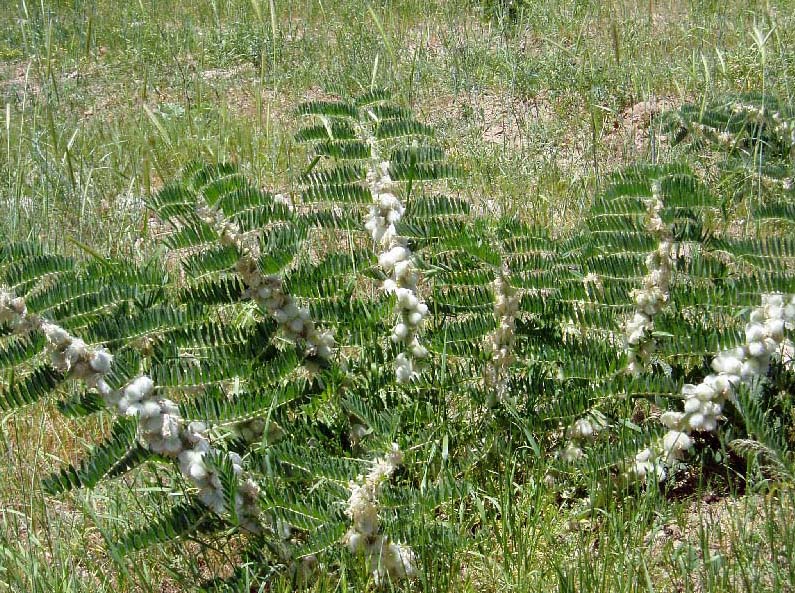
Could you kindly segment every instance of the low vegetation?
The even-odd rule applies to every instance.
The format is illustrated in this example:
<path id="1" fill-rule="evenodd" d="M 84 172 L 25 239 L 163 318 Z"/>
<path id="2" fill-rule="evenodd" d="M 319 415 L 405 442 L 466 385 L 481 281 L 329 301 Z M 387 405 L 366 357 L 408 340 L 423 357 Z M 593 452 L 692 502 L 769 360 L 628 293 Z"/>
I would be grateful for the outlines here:
<path id="1" fill-rule="evenodd" d="M 530 3 L 364 3 L 209 2 L 192 5 L 81 3 L 68 7 L 20 4 L 0 12 L 5 127 L 3 244 L 0 250 L 0 399 L 5 457 L 0 495 L 0 590 L 62 591 L 471 590 L 785 590 L 793 586 L 792 480 L 795 289 L 794 113 L 790 99 L 789 17 L 770 6 L 753 13 L 704 4 L 543 6 Z"/>

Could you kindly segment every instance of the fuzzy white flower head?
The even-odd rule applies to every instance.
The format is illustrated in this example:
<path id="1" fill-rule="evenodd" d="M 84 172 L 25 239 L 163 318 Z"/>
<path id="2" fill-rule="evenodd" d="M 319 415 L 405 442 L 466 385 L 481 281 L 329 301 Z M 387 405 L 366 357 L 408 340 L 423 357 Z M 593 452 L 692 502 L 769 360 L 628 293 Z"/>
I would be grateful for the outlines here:
<path id="1" fill-rule="evenodd" d="M 154 391 L 154 382 L 147 376 L 139 376 L 127 385 L 123 390 L 123 395 L 119 402 L 119 408 L 122 413 L 125 413 L 127 408 L 131 404 L 138 402 L 147 397 Z"/>
<path id="2" fill-rule="evenodd" d="M 642 481 L 645 481 L 651 477 L 658 481 L 663 481 L 666 476 L 666 471 L 664 466 L 656 457 L 654 453 L 649 447 L 637 453 L 635 457 L 634 464 L 629 472 Z"/>
<path id="3" fill-rule="evenodd" d="M 570 438 L 577 439 L 587 439 L 592 437 L 595 433 L 594 427 L 588 419 L 584 418 L 580 418 L 574 422 L 568 431 Z"/>
<path id="4" fill-rule="evenodd" d="M 224 513 L 226 509 L 226 503 L 225 496 L 222 490 L 212 487 L 207 487 L 199 491 L 198 496 L 202 503 L 203 503 L 214 512 L 219 515 Z"/>
<path id="5" fill-rule="evenodd" d="M 381 560 L 381 564 L 387 575 L 392 579 L 400 580 L 406 578 L 412 578 L 416 576 L 417 572 L 417 562 L 416 555 L 410 547 L 398 543 L 390 542 L 382 548 Z"/>
<path id="6" fill-rule="evenodd" d="M 57 347 L 64 346 L 71 342 L 72 338 L 68 332 L 61 327 L 54 324 L 44 323 L 41 327 L 42 331 L 50 342 Z"/>
<path id="7" fill-rule="evenodd" d="M 350 552 L 354 554 L 364 551 L 366 544 L 366 537 L 353 529 L 350 529 L 343 538 L 343 541 L 347 546 Z"/>
<path id="8" fill-rule="evenodd" d="M 373 157 L 367 172 L 367 180 L 373 202 L 365 221 L 365 228 L 371 235 L 375 243 L 384 250 L 378 256 L 379 265 L 389 276 L 384 282 L 382 287 L 385 292 L 395 294 L 397 298 L 397 319 L 390 338 L 396 343 L 408 347 L 399 354 L 395 362 L 395 372 L 398 382 L 407 383 L 417 374 L 418 366 L 417 362 L 427 355 L 427 351 L 422 350 L 423 357 L 414 357 L 414 348 L 421 325 L 427 313 L 427 306 L 420 302 L 415 291 L 419 276 L 406 239 L 397 235 L 394 224 L 403 216 L 405 208 L 393 191 L 394 185 L 389 174 L 389 162 L 380 162 L 377 157 L 377 143 L 371 138 L 371 149 Z"/>
<path id="9" fill-rule="evenodd" d="M 364 535 L 372 535 L 377 532 L 379 524 L 377 502 L 372 488 L 365 485 L 360 485 L 355 482 L 351 482 L 349 486 L 351 492 L 345 513 L 352 519 L 355 531 Z"/>
<path id="10" fill-rule="evenodd" d="M 685 416 L 686 415 L 680 412 L 671 411 L 667 411 L 660 416 L 660 422 L 665 426 L 672 429 L 676 428 L 680 426 Z"/>
<path id="11" fill-rule="evenodd" d="M 402 323 L 398 323 L 393 329 L 392 336 L 392 341 L 398 342 L 406 339 L 409 334 L 409 330 L 408 326 Z"/>
<path id="12" fill-rule="evenodd" d="M 663 436 L 663 447 L 667 455 L 669 460 L 678 459 L 683 459 L 687 451 L 693 446 L 693 442 L 690 436 L 683 432 L 675 430 L 671 430 Z"/>
<path id="13" fill-rule="evenodd" d="M 371 485 L 376 492 L 381 485 L 386 482 L 403 462 L 403 455 L 397 443 L 393 443 L 389 452 L 384 458 L 378 458 L 373 462 L 373 466 L 368 474 L 366 478 L 367 483 Z"/>
<path id="14" fill-rule="evenodd" d="M 100 374 L 107 374 L 110 370 L 113 360 L 113 356 L 106 350 L 101 348 L 94 351 L 89 363 L 93 371 L 94 371 Z"/>
<path id="15" fill-rule="evenodd" d="M 400 449 L 398 444 L 393 442 L 391 445 L 390 450 L 387 454 L 386 457 L 387 462 L 393 467 L 396 468 L 403 464 L 403 453 Z"/>
<path id="16" fill-rule="evenodd" d="M 558 452 L 559 457 L 564 461 L 568 463 L 573 463 L 585 457 L 585 454 L 582 449 L 570 440 L 563 449 Z"/>
<path id="17" fill-rule="evenodd" d="M 208 469 L 204 462 L 204 453 L 192 450 L 186 450 L 181 452 L 178 456 L 181 473 L 196 483 L 203 484 L 208 475 Z"/>
<path id="18" fill-rule="evenodd" d="M 404 353 L 399 353 L 395 360 L 395 368 L 397 381 L 401 383 L 406 383 L 410 382 L 416 373 L 411 359 Z"/>

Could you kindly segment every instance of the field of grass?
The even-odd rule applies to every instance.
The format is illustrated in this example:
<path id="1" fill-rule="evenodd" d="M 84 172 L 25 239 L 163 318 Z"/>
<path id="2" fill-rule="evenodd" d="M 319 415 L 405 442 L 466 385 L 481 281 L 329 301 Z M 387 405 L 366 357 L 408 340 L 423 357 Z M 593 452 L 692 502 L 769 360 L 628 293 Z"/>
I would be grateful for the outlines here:
<path id="1" fill-rule="evenodd" d="M 67 254 L 91 251 L 139 260 L 159 251 L 158 230 L 142 204 L 190 161 L 233 161 L 259 186 L 283 192 L 309 162 L 306 150 L 292 139 L 299 124 L 293 107 L 309 99 L 354 95 L 373 86 L 385 87 L 433 127 L 464 176 L 451 182 L 450 191 L 483 209 L 504 212 L 555 230 L 576 224 L 609 173 L 635 162 L 668 163 L 683 156 L 655 131 L 656 116 L 662 111 L 732 93 L 765 92 L 791 104 L 795 93 L 795 11 L 788 1 L 754 2 L 699 0 L 576 2 L 441 0 L 131 0 L 5 0 L 0 9 L 0 236 L 3 240 L 38 239 Z M 591 511 L 583 492 L 550 489 L 548 467 L 515 467 L 506 459 L 507 471 L 495 472 L 473 497 L 482 515 L 451 517 L 475 533 L 469 549 L 457 551 L 449 573 L 413 587 L 431 591 L 660 591 L 795 591 L 795 491 L 779 484 L 729 475 L 713 481 L 694 474 L 672 492 L 652 488 Z M 117 528 L 140 523 L 145 497 L 162 486 L 156 470 L 53 499 L 42 494 L 36 480 L 80 455 L 109 424 L 102 418 L 89 422 L 64 419 L 44 404 L 0 418 L 0 592 L 190 591 L 202 579 L 229 572 L 235 551 L 201 549 L 189 541 L 127 559 L 109 556 L 105 542 Z M 361 569 L 352 565 L 312 586 L 319 591 L 350 591 L 344 571 Z M 712 183 L 709 162 L 692 163 Z"/>

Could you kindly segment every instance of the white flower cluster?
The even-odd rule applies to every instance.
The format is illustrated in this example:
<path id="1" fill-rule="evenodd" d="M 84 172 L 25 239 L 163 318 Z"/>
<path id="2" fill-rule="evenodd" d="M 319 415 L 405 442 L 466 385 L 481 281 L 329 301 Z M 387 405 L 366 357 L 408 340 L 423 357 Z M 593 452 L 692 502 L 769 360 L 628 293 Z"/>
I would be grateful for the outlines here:
<path id="1" fill-rule="evenodd" d="M 653 448 L 649 447 L 637 453 L 629 470 L 628 475 L 641 481 L 645 482 L 651 478 L 658 482 L 664 480 L 666 476 L 666 466 L 660 458 L 659 454 L 655 452 Z"/>
<path id="2" fill-rule="evenodd" d="M 566 430 L 566 434 L 568 441 L 564 449 L 559 452 L 560 458 L 567 462 L 572 463 L 581 459 L 585 456 L 581 446 L 594 440 L 600 432 L 607 428 L 608 424 L 607 418 L 600 412 L 596 411 L 592 411 L 588 416 L 578 419 Z"/>
<path id="3" fill-rule="evenodd" d="M 428 356 L 428 350 L 420 344 L 418 336 L 421 326 L 428 313 L 428 306 L 417 296 L 417 283 L 419 275 L 406 239 L 398 235 L 395 226 L 403 215 L 404 207 L 392 191 L 394 184 L 388 172 L 389 162 L 381 162 L 368 169 L 367 180 L 373 200 L 365 225 L 374 242 L 383 250 L 378 258 L 379 264 L 390 277 L 383 283 L 383 288 L 387 293 L 394 294 L 397 300 L 398 320 L 392 331 L 392 340 L 406 349 L 395 358 L 396 379 L 402 383 L 409 382 L 417 373 L 422 363 Z"/>
<path id="4" fill-rule="evenodd" d="M 225 496 L 220 474 L 217 468 L 207 461 L 208 456 L 212 455 L 213 450 L 206 436 L 206 426 L 199 422 L 190 422 L 184 432 L 183 438 L 187 447 L 177 455 L 181 472 L 199 489 L 198 498 L 215 513 L 222 514 L 227 510 Z M 258 519 L 259 511 L 258 499 L 260 490 L 258 485 L 250 479 L 243 479 L 243 461 L 238 454 L 232 452 L 227 454 L 227 458 L 231 464 L 234 475 L 242 482 L 235 497 L 235 511 L 239 524 L 250 532 L 258 533 L 261 528 Z"/>
<path id="5" fill-rule="evenodd" d="M 20 334 L 24 334 L 38 326 L 41 323 L 38 317 L 28 315 L 27 309 L 24 299 L 20 297 L 16 297 L 4 288 L 0 286 L 0 324 L 4 323 L 8 323 L 14 333 Z"/>
<path id="6" fill-rule="evenodd" d="M 486 368 L 485 385 L 494 390 L 494 395 L 497 402 L 504 402 L 507 386 L 507 370 L 514 360 L 515 322 L 519 307 L 519 297 L 516 290 L 510 283 L 510 271 L 506 263 L 502 265 L 493 282 L 493 288 L 495 296 L 494 315 L 497 322 L 497 328 L 487 338 L 487 346 L 492 352 L 491 364 Z"/>
<path id="7" fill-rule="evenodd" d="M 410 547 L 393 541 L 388 537 L 379 533 L 378 496 L 382 488 L 402 462 L 402 455 L 396 443 L 386 457 L 375 460 L 371 469 L 366 476 L 361 476 L 349 485 L 351 492 L 346 513 L 352 519 L 352 526 L 346 534 L 344 541 L 352 553 L 363 553 L 377 583 L 382 583 L 385 578 L 398 579 L 416 576 L 416 558 Z"/>
<path id="8" fill-rule="evenodd" d="M 219 235 L 222 244 L 236 247 L 243 254 L 236 264 L 236 271 L 247 288 L 247 294 L 269 313 L 278 324 L 284 335 L 292 342 L 305 344 L 307 348 L 307 355 L 327 361 L 331 356 L 335 341 L 331 333 L 317 330 L 312 320 L 308 309 L 299 307 L 288 293 L 284 291 L 281 278 L 277 275 L 263 275 L 257 264 L 257 245 L 246 237 L 235 224 L 228 220 L 221 211 L 203 205 L 196 210 L 202 220 L 213 227 Z"/>
<path id="9" fill-rule="evenodd" d="M 669 429 L 663 438 L 660 451 L 656 453 L 649 447 L 637 455 L 662 467 L 654 471 L 659 479 L 665 479 L 665 468 L 684 458 L 693 443 L 690 433 L 696 431 L 712 432 L 716 429 L 726 401 L 733 401 L 736 396 L 735 391 L 740 384 L 749 384 L 755 377 L 767 374 L 771 357 L 779 352 L 785 341 L 785 330 L 795 328 L 795 296 L 786 297 L 780 294 L 767 294 L 762 296 L 762 305 L 751 312 L 749 323 L 745 326 L 746 345 L 718 353 L 712 362 L 713 373 L 706 376 L 699 385 L 687 384 L 682 387 L 683 412 L 668 411 L 662 414 L 659 421 Z M 636 469 L 635 474 L 643 478 L 647 472 Z"/>
<path id="10" fill-rule="evenodd" d="M 371 235 L 374 242 L 379 245 L 388 245 L 392 239 L 398 236 L 395 225 L 403 216 L 405 208 L 393 191 L 393 182 L 389 174 L 389 161 L 383 161 L 370 167 L 367 174 L 367 182 L 370 188 L 373 200 L 373 204 L 370 208 L 365 224 L 365 228 Z"/>
<path id="11" fill-rule="evenodd" d="M 330 359 L 335 342 L 333 335 L 329 332 L 317 330 L 308 309 L 298 307 L 291 295 L 284 291 L 281 277 L 274 275 L 263 275 L 252 257 L 244 256 L 237 263 L 236 270 L 247 287 L 248 293 L 258 304 L 266 310 L 279 325 L 283 333 L 290 341 L 299 343 L 303 342 L 306 346 L 308 355 L 325 360 Z"/>
<path id="12" fill-rule="evenodd" d="M 648 272 L 643 281 L 643 288 L 633 291 L 632 296 L 635 303 L 635 312 L 625 325 L 625 337 L 628 360 L 627 370 L 634 375 L 638 375 L 648 363 L 655 349 L 655 343 L 651 335 L 654 325 L 653 319 L 662 309 L 669 299 L 669 288 L 673 267 L 673 247 L 671 230 L 664 222 L 660 215 L 663 205 L 660 194 L 661 190 L 659 182 L 654 182 L 652 186 L 652 197 L 648 203 L 648 218 L 647 229 L 659 239 L 659 247 L 646 258 Z"/>
<path id="13" fill-rule="evenodd" d="M 651 478 L 659 482 L 665 480 L 668 474 L 668 469 L 679 461 L 685 459 L 687 452 L 694 444 L 692 437 L 686 432 L 675 430 L 669 430 L 662 439 L 651 446 L 645 448 L 637 453 L 632 464 L 627 473 L 629 477 L 636 478 L 644 482 Z"/>
<path id="14" fill-rule="evenodd" d="M 669 467 L 684 459 L 688 451 L 693 445 L 693 439 L 685 432 L 670 429 L 664 436 L 662 440 L 649 447 L 644 448 L 636 454 L 633 462 L 627 473 L 628 476 L 644 482 L 651 478 L 659 482 L 665 480 Z"/>
<path id="15" fill-rule="evenodd" d="M 48 342 L 48 350 L 52 367 L 64 373 L 68 373 L 74 378 L 83 380 L 91 387 L 95 387 L 104 397 L 111 392 L 110 387 L 106 384 L 104 377 L 110 370 L 113 358 L 109 352 L 101 348 L 95 349 L 88 347 L 83 340 L 71 336 L 68 331 L 57 325 L 42 320 L 38 328 L 45 334 Z"/>
<path id="16" fill-rule="evenodd" d="M 116 407 L 119 413 L 129 416 L 137 416 L 139 420 L 139 433 L 141 438 L 153 452 L 174 458 L 183 450 L 182 433 L 182 424 L 177 405 L 173 401 L 159 396 L 150 377 L 143 375 L 132 380 L 120 390 L 114 391 L 98 389 L 108 403 Z"/>
<path id="17" fill-rule="evenodd" d="M 210 443 L 203 434 L 206 428 L 201 422 L 191 422 L 185 429 L 185 440 L 191 446 L 178 454 L 178 459 L 181 472 L 199 489 L 198 497 L 206 505 L 215 512 L 219 514 L 223 513 L 225 509 L 225 500 L 220 475 L 216 469 L 211 467 L 205 462 L 205 458 L 211 451 Z M 232 459 L 233 467 L 238 459 Z M 242 469 L 237 463 L 237 469 Z"/>
<path id="18" fill-rule="evenodd" d="M 213 451 L 204 433 L 207 428 L 201 423 L 192 423 L 185 427 L 176 403 L 158 395 L 155 385 L 150 377 L 143 375 L 137 377 L 118 390 L 113 390 L 104 379 L 112 367 L 113 356 L 104 348 L 93 348 L 58 325 L 28 315 L 23 299 L 10 297 L 3 289 L 0 293 L 0 320 L 7 320 L 19 327 L 27 325 L 30 329 L 39 328 L 47 338 L 47 350 L 53 367 L 75 379 L 81 380 L 99 392 L 107 406 L 121 414 L 138 417 L 139 438 L 152 452 L 178 459 L 181 473 L 199 489 L 199 497 L 209 508 L 218 513 L 224 512 L 224 492 L 216 471 L 207 466 L 203 458 Z M 241 524 L 251 531 L 257 531 L 259 508 L 257 503 L 258 487 L 247 482 L 239 490 L 236 511 Z M 230 453 L 229 458 L 236 474 L 242 473 L 242 462 L 236 454 Z"/>

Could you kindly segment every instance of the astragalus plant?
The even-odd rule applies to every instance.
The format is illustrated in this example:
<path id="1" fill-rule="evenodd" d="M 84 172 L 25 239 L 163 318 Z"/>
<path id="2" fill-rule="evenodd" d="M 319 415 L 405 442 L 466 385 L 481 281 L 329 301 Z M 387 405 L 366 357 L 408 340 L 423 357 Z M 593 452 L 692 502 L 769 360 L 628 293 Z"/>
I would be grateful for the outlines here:
<path id="1" fill-rule="evenodd" d="M 163 462 L 174 467 L 172 489 L 183 502 L 153 511 L 151 524 L 121 537 L 114 550 L 120 555 L 175 538 L 221 532 L 235 536 L 240 564 L 230 577 L 206 583 L 206 588 L 229 588 L 282 575 L 304 585 L 356 558 L 379 587 L 455 569 L 461 558 L 448 553 L 472 534 L 447 519 L 469 508 L 478 482 L 515 455 L 549 459 L 552 482 L 577 484 L 581 463 L 616 485 L 667 480 L 726 435 L 744 451 L 775 445 L 780 464 L 788 464 L 787 443 L 772 442 L 765 427 L 766 395 L 791 383 L 795 243 L 786 229 L 795 222 L 794 209 L 757 204 L 751 215 L 761 223 L 742 237 L 730 230 L 722 202 L 684 166 L 635 167 L 615 175 L 584 215 L 582 226 L 554 235 L 520 220 L 477 212 L 450 192 L 445 179 L 460 176 L 429 128 L 382 92 L 374 91 L 352 100 L 304 103 L 295 113 L 305 124 L 295 137 L 311 153 L 293 192 L 276 195 L 254 188 L 234 165 L 191 166 L 150 200 L 149 207 L 168 230 L 163 239 L 169 255 L 141 265 L 97 257 L 81 262 L 30 244 L 5 244 L 0 252 L 3 387 L 0 404 L 13 409 L 50 398 L 64 415 L 117 414 L 110 436 L 80 463 L 42 481 L 49 493 L 85 487 Z M 649 416 L 643 423 L 628 420 L 640 410 Z"/>

